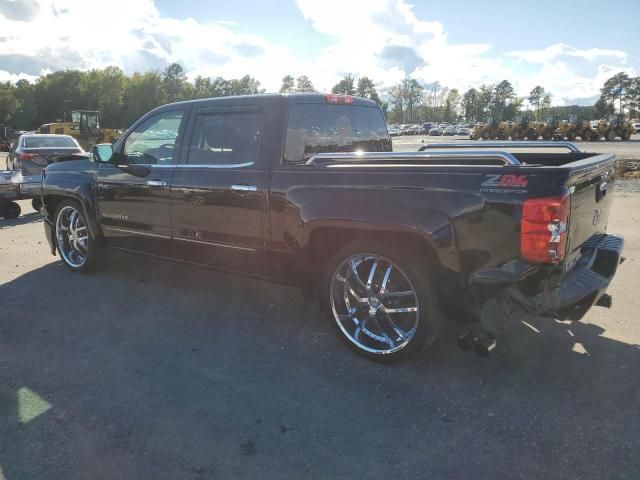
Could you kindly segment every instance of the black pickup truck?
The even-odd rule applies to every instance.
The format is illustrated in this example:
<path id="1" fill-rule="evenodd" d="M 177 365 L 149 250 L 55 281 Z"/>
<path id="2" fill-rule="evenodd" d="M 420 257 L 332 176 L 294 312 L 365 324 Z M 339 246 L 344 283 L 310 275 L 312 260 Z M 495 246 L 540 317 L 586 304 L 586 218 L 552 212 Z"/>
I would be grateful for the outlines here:
<path id="1" fill-rule="evenodd" d="M 430 145 L 417 152 L 393 152 L 383 114 L 374 102 L 342 95 L 293 94 L 218 98 L 171 104 L 156 109 L 142 117 L 113 145 L 94 146 L 93 159 L 52 164 L 43 172 L 43 199 L 46 235 L 54 255 L 57 249 L 64 264 L 77 273 L 90 270 L 108 247 L 232 271 L 299 286 L 306 295 L 317 297 L 339 335 L 355 350 L 374 359 L 402 358 L 435 341 L 446 316 L 479 320 L 458 343 L 483 355 L 495 346 L 495 312 L 523 311 L 532 314 L 578 319 L 594 304 L 607 305 L 611 299 L 605 292 L 621 260 L 622 238 L 605 233 L 613 196 L 614 156 L 584 153 L 569 143 L 465 143 Z"/>

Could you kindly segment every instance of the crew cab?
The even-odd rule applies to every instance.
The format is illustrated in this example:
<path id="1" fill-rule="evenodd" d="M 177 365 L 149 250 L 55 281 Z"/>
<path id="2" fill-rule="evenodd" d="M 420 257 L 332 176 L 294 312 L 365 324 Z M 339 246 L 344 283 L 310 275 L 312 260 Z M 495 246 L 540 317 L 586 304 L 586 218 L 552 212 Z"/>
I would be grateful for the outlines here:
<path id="1" fill-rule="evenodd" d="M 383 360 L 407 356 L 434 342 L 446 317 L 479 319 L 472 332 L 459 343 L 485 355 L 495 344 L 494 318 L 487 313 L 492 302 L 509 303 L 528 313 L 578 319 L 594 304 L 608 304 L 607 288 L 620 262 L 623 240 L 605 231 L 613 198 L 614 155 L 583 153 L 570 143 L 466 142 L 424 146 L 420 152 L 393 152 L 382 111 L 373 101 L 349 96 L 313 94 L 279 94 L 206 99 L 161 106 L 142 117 L 113 145 L 96 145 L 92 159 L 52 164 L 44 171 L 42 192 L 45 231 L 51 248 L 73 272 L 85 272 L 97 266 L 105 247 L 197 264 L 299 286 L 305 295 L 318 298 L 340 337 L 358 353 Z"/>

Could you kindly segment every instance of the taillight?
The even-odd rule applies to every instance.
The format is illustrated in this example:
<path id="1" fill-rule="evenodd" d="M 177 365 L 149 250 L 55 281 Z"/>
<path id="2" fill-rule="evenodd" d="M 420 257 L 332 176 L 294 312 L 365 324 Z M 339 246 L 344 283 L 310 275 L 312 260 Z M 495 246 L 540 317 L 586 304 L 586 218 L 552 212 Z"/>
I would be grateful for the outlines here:
<path id="1" fill-rule="evenodd" d="M 29 160 L 33 159 L 35 155 L 31 153 L 19 153 L 18 155 L 18 159 L 23 160 Z"/>
<path id="2" fill-rule="evenodd" d="M 354 100 L 352 96 L 348 95 L 332 94 L 325 94 L 325 99 L 328 103 L 339 104 L 352 104 Z"/>
<path id="3" fill-rule="evenodd" d="M 561 262 L 564 258 L 567 244 L 567 231 L 570 209 L 570 196 L 568 195 L 530 199 L 525 201 L 522 210 L 520 245 L 520 253 L 522 258 L 531 262 L 556 264 Z"/>

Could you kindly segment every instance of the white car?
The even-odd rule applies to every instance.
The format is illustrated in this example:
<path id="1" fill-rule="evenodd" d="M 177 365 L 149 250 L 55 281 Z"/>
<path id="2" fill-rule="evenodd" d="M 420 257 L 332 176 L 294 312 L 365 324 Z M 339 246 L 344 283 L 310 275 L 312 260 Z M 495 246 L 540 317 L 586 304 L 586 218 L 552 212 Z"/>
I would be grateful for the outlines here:
<path id="1" fill-rule="evenodd" d="M 634 129 L 636 134 L 640 134 L 640 122 L 636 122 L 632 124 L 632 125 Z"/>

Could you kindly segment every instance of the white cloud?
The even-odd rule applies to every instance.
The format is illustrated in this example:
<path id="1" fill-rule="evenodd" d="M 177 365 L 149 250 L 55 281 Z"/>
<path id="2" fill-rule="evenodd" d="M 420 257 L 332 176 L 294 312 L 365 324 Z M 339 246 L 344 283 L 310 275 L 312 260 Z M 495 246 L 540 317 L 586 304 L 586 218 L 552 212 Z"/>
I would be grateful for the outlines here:
<path id="1" fill-rule="evenodd" d="M 568 44 L 558 43 L 549 46 L 541 50 L 536 50 L 514 51 L 507 53 L 507 57 L 512 57 L 532 63 L 544 64 L 555 60 L 562 56 L 575 57 L 581 58 L 587 60 L 594 60 L 599 57 L 611 58 L 618 59 L 625 62 L 628 56 L 626 52 L 615 50 L 595 48 L 581 50 Z"/>
<path id="2" fill-rule="evenodd" d="M 327 91 L 345 74 L 366 75 L 374 79 L 381 90 L 388 88 L 410 75 L 423 82 L 439 81 L 444 85 L 462 90 L 485 83 L 495 83 L 505 79 L 511 80 L 520 95 L 525 96 L 537 83 L 552 92 L 556 103 L 595 96 L 606 78 L 619 71 L 637 74 L 625 51 L 596 48 L 581 49 L 562 43 L 553 44 L 543 49 L 514 51 L 498 55 L 489 44 L 457 44 L 449 41 L 443 23 L 417 17 L 411 4 L 404 0 L 296 0 L 299 11 L 315 30 L 326 35 L 327 43 L 318 53 L 301 60 L 293 55 L 289 45 L 277 44 L 258 34 L 239 33 L 235 20 L 216 19 L 209 22 L 192 19 L 174 19 L 161 16 L 152 0 L 110 0 L 108 8 L 96 0 L 0 0 L 0 17 L 3 27 L 0 36 L 0 80 L 30 79 L 53 70 L 68 68 L 90 69 L 118 64 L 128 72 L 162 68 L 173 61 L 182 63 L 191 78 L 196 75 L 234 77 L 250 74 L 259 79 L 268 91 L 277 91 L 284 74 L 309 75 L 318 89 Z"/>

